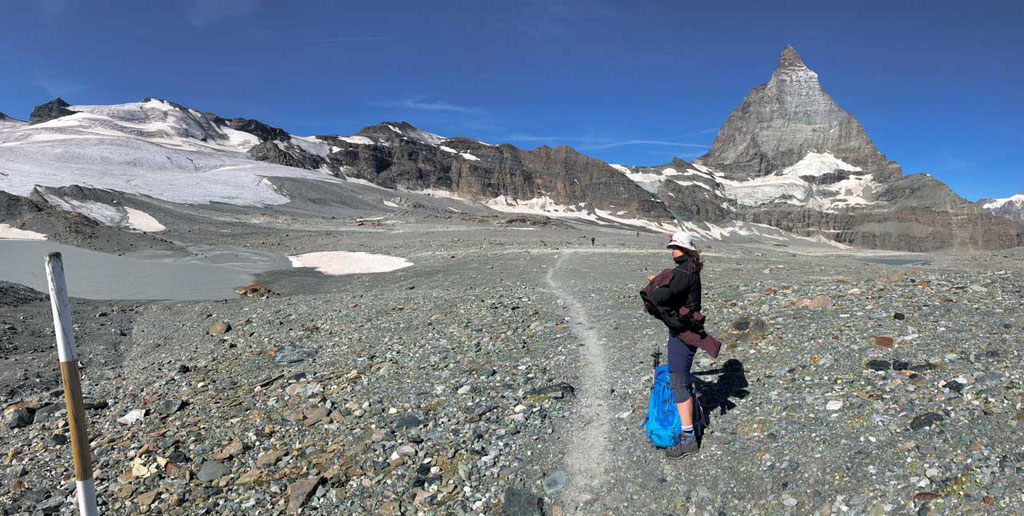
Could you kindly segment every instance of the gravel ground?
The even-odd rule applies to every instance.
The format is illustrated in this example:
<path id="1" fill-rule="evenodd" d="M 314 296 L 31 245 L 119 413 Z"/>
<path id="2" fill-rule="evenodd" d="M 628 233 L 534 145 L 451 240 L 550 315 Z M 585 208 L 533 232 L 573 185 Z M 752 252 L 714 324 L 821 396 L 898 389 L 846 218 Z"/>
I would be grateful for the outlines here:
<path id="1" fill-rule="evenodd" d="M 661 324 L 642 313 L 636 295 L 646 276 L 670 265 L 661 236 L 539 225 L 529 232 L 462 217 L 301 230 L 299 222 L 260 232 L 195 224 L 189 241 L 259 248 L 287 254 L 328 250 L 364 251 L 406 257 L 416 265 L 389 274 L 329 277 L 308 271 L 269 272 L 259 279 L 281 295 L 216 302 L 78 303 L 73 308 L 81 350 L 99 497 L 107 513 L 224 514 L 601 514 L 1007 514 L 1024 512 L 1020 474 L 1024 472 L 1021 337 L 1024 250 L 923 256 L 927 263 L 905 266 L 866 263 L 853 253 L 717 243 L 705 249 L 704 302 L 710 329 L 727 343 L 718 359 L 697 355 L 698 397 L 712 415 L 699 454 L 672 463 L 648 444 L 641 428 L 651 376 L 650 352 L 666 340 Z M 31 421 L 0 428 L 0 506 L 5 514 L 72 514 L 73 483 L 56 367 L 41 370 L 28 389 L 18 367 L 44 356 L 49 307 L 39 300 L 0 309 L 7 405 L 28 402 L 4 413 L 5 423 L 26 414 Z M 93 337 L 117 329 L 116 340 Z"/>

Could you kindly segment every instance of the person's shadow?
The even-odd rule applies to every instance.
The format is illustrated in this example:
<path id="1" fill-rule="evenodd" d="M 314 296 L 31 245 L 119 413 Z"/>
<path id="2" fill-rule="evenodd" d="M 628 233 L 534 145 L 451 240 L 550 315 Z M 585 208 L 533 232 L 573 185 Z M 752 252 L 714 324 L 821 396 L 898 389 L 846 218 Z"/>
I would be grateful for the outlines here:
<path id="1" fill-rule="evenodd" d="M 711 416 L 717 409 L 720 416 L 737 407 L 729 398 L 743 399 L 749 395 L 748 384 L 742 362 L 736 359 L 729 359 L 718 369 L 694 372 L 694 388 L 696 392 L 698 403 L 703 410 L 705 420 L 702 426 L 707 427 L 710 423 Z M 719 375 L 715 381 L 706 381 L 699 378 L 701 376 L 711 376 Z"/>

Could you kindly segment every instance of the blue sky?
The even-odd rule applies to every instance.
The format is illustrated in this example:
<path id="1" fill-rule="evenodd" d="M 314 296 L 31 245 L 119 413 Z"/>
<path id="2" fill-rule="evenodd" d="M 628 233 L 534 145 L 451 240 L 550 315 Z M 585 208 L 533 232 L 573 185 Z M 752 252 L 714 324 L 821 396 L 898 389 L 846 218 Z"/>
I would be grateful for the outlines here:
<path id="1" fill-rule="evenodd" d="M 433 2 L 264 2 L 252 0 L 158 2 L 45 0 L 30 3 L 0 0 L 4 21 L 0 43 L 0 112 L 25 119 L 33 106 L 60 95 L 72 103 L 121 103 L 152 95 L 223 115 L 257 118 L 297 134 L 349 134 L 383 120 L 403 121 L 446 136 L 465 136 L 529 147 L 565 144 L 608 162 L 645 165 L 665 163 L 675 155 L 690 160 L 707 150 L 718 127 L 751 87 L 766 81 L 784 44 L 792 44 L 838 103 L 857 117 L 882 152 L 902 164 L 905 173 L 930 172 L 966 198 L 1005 197 L 1024 189 L 1024 169 L 1018 152 L 1024 147 L 1023 3 L 1015 2 L 849 2 L 830 8 L 823 2 L 609 2 L 605 1 Z"/>

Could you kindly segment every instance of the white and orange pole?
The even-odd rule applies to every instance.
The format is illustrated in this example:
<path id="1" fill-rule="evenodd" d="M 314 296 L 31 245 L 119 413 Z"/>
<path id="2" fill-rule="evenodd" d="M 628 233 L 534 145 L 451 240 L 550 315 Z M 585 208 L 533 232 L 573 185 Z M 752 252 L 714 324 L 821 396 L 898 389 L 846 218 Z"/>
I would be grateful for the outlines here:
<path id="1" fill-rule="evenodd" d="M 70 439 L 74 465 L 78 506 L 81 516 L 98 516 L 86 417 L 82 393 L 78 356 L 76 351 L 69 302 L 65 280 L 61 254 L 56 252 L 47 255 L 45 261 L 55 332 L 68 417 Z"/>

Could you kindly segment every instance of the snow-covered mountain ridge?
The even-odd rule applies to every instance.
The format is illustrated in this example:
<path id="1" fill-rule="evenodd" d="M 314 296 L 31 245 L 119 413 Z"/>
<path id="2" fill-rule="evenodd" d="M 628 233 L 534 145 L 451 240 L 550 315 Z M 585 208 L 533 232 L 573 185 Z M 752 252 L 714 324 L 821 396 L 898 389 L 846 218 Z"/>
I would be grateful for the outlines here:
<path id="1" fill-rule="evenodd" d="M 279 205 L 294 201 L 275 187 L 275 178 L 369 185 L 391 192 L 417 192 L 434 197 L 457 199 L 499 212 L 531 214 L 665 232 L 683 226 L 709 237 L 772 226 L 811 238 L 852 245 L 908 250 L 927 250 L 945 247 L 1004 247 L 1021 245 L 1021 231 L 1008 219 L 1021 212 L 1017 197 L 977 205 L 967 202 L 927 174 L 903 176 L 898 166 L 876 150 L 857 121 L 838 106 L 821 88 L 818 75 L 809 69 L 790 46 L 785 49 L 769 83 L 754 88 L 723 125 L 710 152 L 692 163 L 679 159 L 658 167 L 606 164 L 567 147 L 523 149 L 507 144 L 495 145 L 464 137 L 444 137 L 401 122 L 384 122 L 348 135 L 297 136 L 254 119 L 226 118 L 156 98 L 118 105 L 72 105 L 59 98 L 35 108 L 28 124 L 0 116 L 0 190 L 25 197 L 44 187 L 38 199 L 63 209 L 89 213 L 103 224 L 134 229 L 127 210 L 80 204 L 53 190 L 73 185 L 146 196 L 175 203 L 250 206 Z"/>
<path id="2" fill-rule="evenodd" d="M 1006 198 L 996 199 L 984 199 L 977 201 L 982 208 L 995 215 L 1008 218 L 1024 226 L 1024 191 L 1015 195 Z"/>

